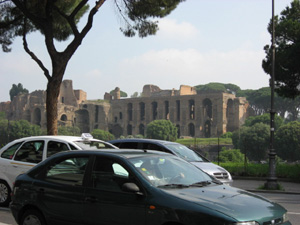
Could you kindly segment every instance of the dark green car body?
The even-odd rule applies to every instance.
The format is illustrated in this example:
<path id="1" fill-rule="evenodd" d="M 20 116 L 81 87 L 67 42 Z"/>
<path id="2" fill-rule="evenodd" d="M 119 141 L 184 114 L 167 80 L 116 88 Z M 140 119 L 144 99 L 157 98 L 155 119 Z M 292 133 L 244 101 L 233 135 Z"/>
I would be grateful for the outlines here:
<path id="1" fill-rule="evenodd" d="M 31 214 L 40 219 L 42 225 L 77 224 L 98 225 L 102 224 L 155 225 L 232 225 L 241 222 L 246 225 L 265 225 L 280 224 L 289 225 L 286 215 L 286 210 L 281 206 L 266 199 L 243 190 L 231 187 L 223 184 L 203 172 L 199 176 L 199 169 L 187 162 L 173 155 L 151 151 L 141 151 L 105 150 L 103 151 L 85 151 L 60 153 L 51 157 L 16 179 L 10 208 L 18 224 L 27 224 L 23 221 L 29 218 Z M 152 172 L 144 164 L 150 160 L 161 171 Z M 109 175 L 107 167 L 113 167 L 113 173 Z M 181 176 L 172 176 L 179 173 Z"/>

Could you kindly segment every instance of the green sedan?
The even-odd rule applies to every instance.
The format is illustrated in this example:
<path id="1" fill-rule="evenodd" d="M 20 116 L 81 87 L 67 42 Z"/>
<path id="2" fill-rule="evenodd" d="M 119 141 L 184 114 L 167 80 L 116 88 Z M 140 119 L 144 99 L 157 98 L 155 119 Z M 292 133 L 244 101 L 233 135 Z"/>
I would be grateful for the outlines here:
<path id="1" fill-rule="evenodd" d="M 97 151 L 74 151 L 55 154 L 26 173 L 17 177 L 14 187 L 10 207 L 16 222 L 21 225 L 50 225 L 54 224 L 103 225 L 184 225 L 290 225 L 287 216 L 287 211 L 281 206 L 264 198 L 246 191 L 225 185 L 195 166 L 180 158 L 167 153 L 143 150 L 108 150 Z"/>

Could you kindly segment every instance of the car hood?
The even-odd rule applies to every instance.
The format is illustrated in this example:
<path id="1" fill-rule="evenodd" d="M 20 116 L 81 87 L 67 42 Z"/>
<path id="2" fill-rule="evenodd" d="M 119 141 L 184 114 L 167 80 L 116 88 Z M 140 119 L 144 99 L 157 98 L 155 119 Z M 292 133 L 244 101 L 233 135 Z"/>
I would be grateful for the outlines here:
<path id="1" fill-rule="evenodd" d="M 208 208 L 212 210 L 217 211 L 233 218 L 240 221 L 251 221 L 255 219 L 259 219 L 265 221 L 282 216 L 286 211 L 283 207 L 266 199 L 262 197 L 240 189 L 235 188 L 225 185 L 210 185 L 210 186 L 199 188 L 189 187 L 191 188 L 173 189 L 161 189 L 171 195 L 176 197 L 193 203 L 203 207 Z"/>
<path id="2" fill-rule="evenodd" d="M 189 162 L 191 163 L 204 171 L 212 175 L 214 174 L 212 173 L 221 172 L 227 172 L 228 174 L 228 171 L 227 171 L 223 168 L 213 163 L 209 162 Z"/>

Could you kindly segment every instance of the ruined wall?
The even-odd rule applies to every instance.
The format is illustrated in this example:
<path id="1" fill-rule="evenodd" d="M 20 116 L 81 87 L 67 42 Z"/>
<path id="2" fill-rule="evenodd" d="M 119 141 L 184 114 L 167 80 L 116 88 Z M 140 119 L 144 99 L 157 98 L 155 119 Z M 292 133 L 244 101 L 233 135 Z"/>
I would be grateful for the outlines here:
<path id="1" fill-rule="evenodd" d="M 245 98 L 237 98 L 235 95 L 221 92 L 215 93 L 197 93 L 194 88 L 186 85 L 181 85 L 179 90 L 161 90 L 158 86 L 152 85 L 144 85 L 143 90 L 142 97 L 134 98 L 120 98 L 120 88 L 117 87 L 112 95 L 108 93 L 105 94 L 105 100 L 90 101 L 86 99 L 86 92 L 79 90 L 73 90 L 72 80 L 64 80 L 61 86 L 60 94 L 58 98 L 58 126 L 78 126 L 82 132 L 90 132 L 94 129 L 100 129 L 109 131 L 117 137 L 141 134 L 145 136 L 147 125 L 154 120 L 165 119 L 169 120 L 177 126 L 178 130 L 178 136 L 203 137 L 215 137 L 229 131 L 233 131 L 239 128 L 243 124 L 249 113 L 249 105 Z M 29 94 L 18 95 L 10 102 L 0 104 L 0 110 L 5 111 L 11 120 L 17 120 L 24 119 L 45 129 L 46 129 L 46 91 L 36 91 Z"/>
<path id="2" fill-rule="evenodd" d="M 132 98 L 115 100 L 111 101 L 113 122 L 109 127 L 113 127 L 112 132 L 117 137 L 121 135 L 135 135 L 140 134 L 145 135 L 147 125 L 154 120 L 163 119 L 167 119 L 176 125 L 179 130 L 178 136 L 207 137 L 215 137 L 228 131 L 232 131 L 238 128 L 240 123 L 242 123 L 246 115 L 248 105 L 245 99 L 235 97 L 235 95 L 221 92 L 217 93 L 197 94 L 192 87 L 182 86 L 179 93 L 183 95 L 167 95 L 157 87 L 153 89 L 151 85 L 146 85 L 143 90 L 143 96 L 152 96 L 150 97 Z M 160 97 L 158 93 L 162 94 Z"/>

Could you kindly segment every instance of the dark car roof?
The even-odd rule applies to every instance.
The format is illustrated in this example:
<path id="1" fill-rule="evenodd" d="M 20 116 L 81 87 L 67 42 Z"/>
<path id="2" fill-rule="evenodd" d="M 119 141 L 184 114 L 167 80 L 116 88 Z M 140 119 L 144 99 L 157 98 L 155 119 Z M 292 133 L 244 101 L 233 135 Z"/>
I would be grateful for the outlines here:
<path id="1" fill-rule="evenodd" d="M 160 151 L 152 150 L 142 150 L 132 149 L 134 150 L 126 149 L 103 149 L 99 150 L 87 150 L 73 151 L 69 151 L 61 152 L 56 154 L 49 158 L 58 157 L 62 157 L 65 155 L 87 155 L 85 154 L 94 155 L 118 155 L 125 158 L 131 158 L 140 156 L 151 155 L 164 155 L 169 154 Z"/>
<path id="2" fill-rule="evenodd" d="M 141 142 L 146 143 L 144 142 L 150 143 L 154 143 L 158 144 L 158 143 L 163 145 L 168 144 L 180 144 L 178 143 L 177 143 L 169 141 L 154 139 L 146 139 L 132 138 L 129 138 L 125 139 L 118 139 L 110 141 L 107 141 L 112 144 L 116 143 L 129 142 Z"/>

